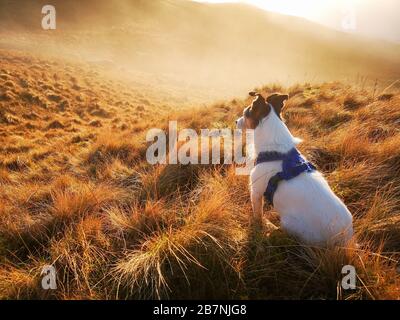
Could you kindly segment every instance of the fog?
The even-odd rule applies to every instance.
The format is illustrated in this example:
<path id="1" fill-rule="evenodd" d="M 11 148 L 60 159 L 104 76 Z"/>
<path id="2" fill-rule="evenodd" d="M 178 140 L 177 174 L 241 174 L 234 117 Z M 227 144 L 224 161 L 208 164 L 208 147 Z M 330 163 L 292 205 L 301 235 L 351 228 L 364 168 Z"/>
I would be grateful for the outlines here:
<path id="1" fill-rule="evenodd" d="M 266 10 L 272 11 L 284 14 L 299 16 L 337 30 L 352 32 L 365 36 L 374 37 L 396 42 L 400 42 L 400 19 L 398 18 L 400 10 L 400 1 L 396 0 L 294 0 L 212 0 L 195 0 L 201 2 L 218 3 L 225 2 L 239 2 L 251 4 Z M 353 23 L 349 24 L 349 19 L 354 20 Z"/>
<path id="2" fill-rule="evenodd" d="M 228 4 L 212 5 L 183 0 L 151 0 L 99 1 L 87 0 L 53 1 L 57 11 L 57 29 L 50 31 L 41 30 L 41 7 L 48 2 L 22 0 L 17 2 L 0 0 L 0 48 L 12 48 L 67 58 L 103 66 L 121 77 L 130 77 L 150 82 L 154 86 L 165 86 L 172 85 L 186 89 L 189 95 L 191 88 L 202 91 L 211 98 L 239 95 L 252 88 L 272 82 L 288 85 L 300 82 L 317 82 L 330 80 L 353 81 L 367 79 L 372 83 L 378 78 L 386 82 L 395 81 L 400 75 L 399 46 L 369 40 L 329 29 L 296 17 L 290 17 L 264 11 L 252 6 L 240 4 Z"/>

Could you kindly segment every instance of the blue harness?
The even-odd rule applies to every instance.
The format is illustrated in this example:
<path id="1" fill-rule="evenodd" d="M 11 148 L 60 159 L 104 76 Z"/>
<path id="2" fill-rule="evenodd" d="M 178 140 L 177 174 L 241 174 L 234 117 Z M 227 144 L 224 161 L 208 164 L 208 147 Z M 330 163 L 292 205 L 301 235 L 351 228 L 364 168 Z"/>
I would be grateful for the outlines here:
<path id="1" fill-rule="evenodd" d="M 312 163 L 306 161 L 304 158 L 296 148 L 293 148 L 286 154 L 273 151 L 271 152 L 261 152 L 258 156 L 256 160 L 256 165 L 267 162 L 278 161 L 283 161 L 282 166 L 282 171 L 273 176 L 269 181 L 267 188 L 264 195 L 269 204 L 273 205 L 273 198 L 276 191 L 278 187 L 279 182 L 292 179 L 304 172 L 311 172 L 317 169 Z"/>

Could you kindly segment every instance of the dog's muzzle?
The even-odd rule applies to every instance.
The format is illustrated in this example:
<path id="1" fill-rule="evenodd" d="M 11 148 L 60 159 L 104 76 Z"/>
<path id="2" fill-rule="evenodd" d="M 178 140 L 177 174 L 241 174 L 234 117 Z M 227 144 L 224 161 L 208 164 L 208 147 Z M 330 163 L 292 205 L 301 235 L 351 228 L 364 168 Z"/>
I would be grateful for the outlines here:
<path id="1" fill-rule="evenodd" d="M 244 117 L 242 117 L 236 120 L 236 125 L 237 129 L 243 130 L 244 128 Z"/>

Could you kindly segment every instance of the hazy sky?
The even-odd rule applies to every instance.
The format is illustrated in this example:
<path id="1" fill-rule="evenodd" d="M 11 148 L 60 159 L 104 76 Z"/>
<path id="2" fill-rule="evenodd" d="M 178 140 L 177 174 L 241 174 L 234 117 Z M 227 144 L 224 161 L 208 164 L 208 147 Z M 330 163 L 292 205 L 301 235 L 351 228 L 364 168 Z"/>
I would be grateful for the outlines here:
<path id="1" fill-rule="evenodd" d="M 264 9 L 281 13 L 298 16 L 323 24 L 330 27 L 347 31 L 355 32 L 374 37 L 382 38 L 393 41 L 400 42 L 400 0 L 194 0 L 201 2 L 242 2 L 252 4 Z"/>

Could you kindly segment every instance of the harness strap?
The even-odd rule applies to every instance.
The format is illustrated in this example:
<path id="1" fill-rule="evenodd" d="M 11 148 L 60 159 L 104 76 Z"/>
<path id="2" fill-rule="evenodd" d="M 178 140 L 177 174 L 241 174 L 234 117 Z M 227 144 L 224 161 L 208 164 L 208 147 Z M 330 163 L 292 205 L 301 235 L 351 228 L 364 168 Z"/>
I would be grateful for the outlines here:
<path id="1" fill-rule="evenodd" d="M 276 191 L 280 182 L 284 180 L 289 180 L 294 178 L 304 172 L 311 172 L 317 169 L 312 163 L 306 161 L 300 154 L 297 149 L 294 148 L 286 154 L 275 152 L 268 152 L 260 153 L 257 159 L 256 164 L 266 162 L 282 160 L 283 162 L 282 166 L 283 170 L 270 178 L 267 188 L 264 195 L 269 204 L 273 205 L 273 198 Z"/>
<path id="2" fill-rule="evenodd" d="M 256 160 L 256 165 L 266 162 L 277 161 L 284 160 L 287 156 L 287 154 L 274 151 L 270 151 L 272 152 L 261 152 L 258 156 Z"/>

